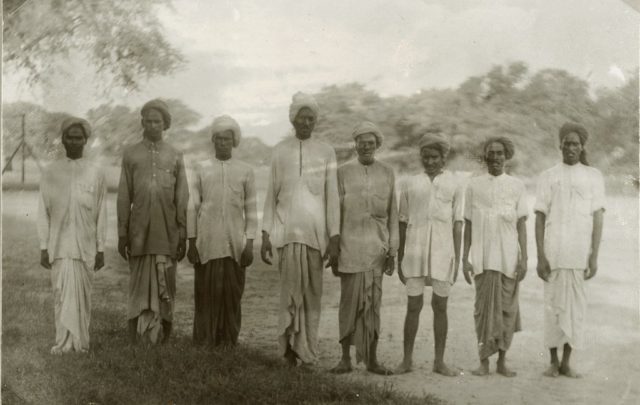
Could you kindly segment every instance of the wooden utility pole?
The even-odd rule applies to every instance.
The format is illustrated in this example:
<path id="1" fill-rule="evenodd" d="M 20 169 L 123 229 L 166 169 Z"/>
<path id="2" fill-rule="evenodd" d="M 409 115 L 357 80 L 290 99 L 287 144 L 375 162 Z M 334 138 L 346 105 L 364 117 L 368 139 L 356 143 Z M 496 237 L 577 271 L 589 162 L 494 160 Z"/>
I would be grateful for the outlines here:
<path id="1" fill-rule="evenodd" d="M 27 114 L 22 114 L 22 121 L 21 119 L 22 127 L 22 166 L 21 183 L 24 184 L 25 182 L 25 171 L 26 149 L 26 144 L 25 123 L 25 115 Z"/>

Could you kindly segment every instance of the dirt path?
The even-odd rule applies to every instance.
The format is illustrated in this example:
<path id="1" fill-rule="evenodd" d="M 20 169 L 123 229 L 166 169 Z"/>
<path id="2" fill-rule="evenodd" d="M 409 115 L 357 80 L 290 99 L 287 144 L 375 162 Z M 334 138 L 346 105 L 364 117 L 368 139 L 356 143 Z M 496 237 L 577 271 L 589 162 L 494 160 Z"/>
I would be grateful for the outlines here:
<path id="1" fill-rule="evenodd" d="M 516 335 L 509 354 L 509 365 L 519 373 L 516 378 L 508 379 L 495 374 L 485 377 L 471 376 L 469 371 L 477 366 L 476 344 L 473 323 L 473 288 L 465 284 L 462 277 L 454 287 L 449 302 L 449 334 L 445 359 L 449 364 L 461 368 L 465 374 L 456 378 L 447 378 L 431 373 L 433 349 L 431 308 L 425 305 L 417 338 L 414 361 L 415 369 L 412 373 L 384 378 L 368 374 L 360 364 L 347 378 L 365 379 L 374 382 L 391 384 L 398 390 L 417 394 L 430 393 L 454 404 L 640 404 L 640 316 L 638 250 L 638 201 L 630 198 L 609 198 L 598 276 L 588 284 L 589 317 L 587 327 L 587 349 L 575 353 L 575 367 L 586 376 L 578 381 L 565 378 L 549 379 L 541 375 L 548 362 L 548 355 L 543 347 L 542 296 L 542 283 L 535 274 L 535 259 L 529 262 L 529 273 L 521 288 L 520 300 L 524 330 Z M 249 269 L 243 303 L 243 326 L 240 338 L 242 344 L 260 348 L 278 357 L 277 332 L 278 273 L 276 268 L 258 264 Z M 402 354 L 402 332 L 406 301 L 404 288 L 394 275 L 384 280 L 382 318 L 382 335 L 379 350 L 380 360 L 388 366 L 396 366 Z M 339 282 L 328 270 L 325 275 L 320 337 L 321 358 L 318 367 L 329 370 L 339 359 L 337 315 L 339 296 Z M 112 290 L 112 302 L 122 302 L 128 283 L 126 267 L 115 251 L 116 242 L 115 225 L 109 227 L 107 266 L 95 279 L 95 288 Z M 179 267 L 177 306 L 175 316 L 177 333 L 191 335 L 193 311 L 193 269 L 184 261 Z M 5 212 L 28 219 L 35 217 L 35 193 L 5 193 L 3 200 Z M 115 224 L 115 196 L 109 195 L 110 224 Z M 533 242 L 533 221 L 529 221 L 530 257 L 535 258 Z M 429 300 L 429 290 L 425 302 Z"/>

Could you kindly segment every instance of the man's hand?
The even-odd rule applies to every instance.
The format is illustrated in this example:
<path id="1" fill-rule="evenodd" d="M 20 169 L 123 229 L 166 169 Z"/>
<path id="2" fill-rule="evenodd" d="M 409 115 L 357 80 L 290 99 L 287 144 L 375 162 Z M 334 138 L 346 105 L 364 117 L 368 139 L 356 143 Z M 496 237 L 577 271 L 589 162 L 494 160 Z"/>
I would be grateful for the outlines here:
<path id="1" fill-rule="evenodd" d="M 270 240 L 269 234 L 262 230 L 262 238 L 261 251 L 260 249 L 261 254 L 261 258 L 264 263 L 271 265 L 273 256 L 272 247 Z"/>
<path id="2" fill-rule="evenodd" d="M 180 238 L 179 241 L 177 249 L 177 260 L 178 262 L 182 260 L 185 257 L 186 253 L 186 238 Z"/>
<path id="3" fill-rule="evenodd" d="M 194 265 L 198 265 L 200 264 L 200 260 L 199 253 L 196 246 L 196 238 L 190 238 L 189 241 L 189 245 L 187 253 L 187 257 L 189 262 Z"/>
<path id="4" fill-rule="evenodd" d="M 125 236 L 120 236 L 118 242 L 118 251 L 122 258 L 127 261 L 130 255 L 130 247 L 128 242 L 128 238 Z"/>
<path id="5" fill-rule="evenodd" d="M 253 239 L 248 239 L 246 244 L 241 255 L 240 262 L 240 266 L 242 267 L 246 267 L 250 266 L 253 262 L 254 258 L 253 251 Z"/>
<path id="6" fill-rule="evenodd" d="M 323 257 L 323 260 L 327 260 L 328 262 L 325 268 L 331 267 L 333 272 L 333 268 L 335 267 L 337 272 L 337 270 L 339 251 L 340 235 L 335 235 L 330 238 L 328 247 Z"/>
<path id="7" fill-rule="evenodd" d="M 546 256 L 540 256 L 538 259 L 537 268 L 536 266 L 537 273 L 540 278 L 546 282 L 551 272 L 550 266 Z"/>
<path id="8" fill-rule="evenodd" d="M 389 276 L 392 276 L 395 270 L 395 257 L 393 256 L 387 256 L 384 265 L 384 273 Z"/>
<path id="9" fill-rule="evenodd" d="M 596 275 L 598 265 L 597 262 L 597 258 L 594 254 L 590 254 L 588 262 L 588 267 L 589 268 L 585 269 L 584 276 L 585 280 L 588 280 L 592 278 Z"/>
<path id="10" fill-rule="evenodd" d="M 472 279 L 474 275 L 474 272 L 473 265 L 467 260 L 464 261 L 463 266 L 463 274 L 466 282 L 470 285 L 472 285 Z"/>
<path id="11" fill-rule="evenodd" d="M 516 266 L 516 279 L 519 283 L 521 281 L 525 278 L 527 271 L 527 259 L 525 258 L 520 258 Z"/>
<path id="12" fill-rule="evenodd" d="M 51 263 L 50 265 L 48 250 L 44 249 L 42 250 L 41 251 L 41 255 L 40 262 L 41 266 L 45 268 L 46 269 L 51 269 Z"/>
<path id="13" fill-rule="evenodd" d="M 104 267 L 104 252 L 100 252 L 100 251 L 96 253 L 95 260 L 94 271 L 98 271 Z"/>
<path id="14" fill-rule="evenodd" d="M 400 253 L 398 255 L 398 276 L 403 285 L 406 284 L 406 279 L 403 273 L 402 267 L 403 255 L 404 254 Z"/>

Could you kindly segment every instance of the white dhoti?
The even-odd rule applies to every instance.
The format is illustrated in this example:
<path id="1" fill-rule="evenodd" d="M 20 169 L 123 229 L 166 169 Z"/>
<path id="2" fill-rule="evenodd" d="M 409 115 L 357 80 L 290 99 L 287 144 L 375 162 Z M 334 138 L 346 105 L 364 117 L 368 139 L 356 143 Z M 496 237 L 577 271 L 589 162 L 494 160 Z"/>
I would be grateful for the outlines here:
<path id="1" fill-rule="evenodd" d="M 56 259 L 52 266 L 51 275 L 54 297 L 55 322 L 56 330 L 56 343 L 51 349 L 51 353 L 55 354 L 72 351 L 87 351 L 89 347 L 89 327 L 91 311 L 91 295 L 93 275 L 93 271 L 84 261 L 75 259 Z"/>
<path id="2" fill-rule="evenodd" d="M 566 343 L 573 348 L 583 348 L 584 327 L 587 306 L 584 273 L 584 269 L 556 269 L 551 272 L 548 281 L 544 283 L 545 325 L 545 344 L 547 348 L 560 348 Z"/>

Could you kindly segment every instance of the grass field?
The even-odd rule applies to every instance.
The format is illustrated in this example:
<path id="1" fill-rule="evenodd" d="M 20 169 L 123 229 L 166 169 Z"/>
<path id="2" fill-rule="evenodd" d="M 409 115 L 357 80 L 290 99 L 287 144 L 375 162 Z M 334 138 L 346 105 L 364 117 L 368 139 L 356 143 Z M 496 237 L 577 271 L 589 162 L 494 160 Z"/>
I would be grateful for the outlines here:
<path id="1" fill-rule="evenodd" d="M 589 311 L 586 350 L 575 352 L 575 366 L 586 376 L 581 380 L 542 378 L 548 359 L 542 343 L 542 283 L 536 276 L 532 220 L 528 221 L 530 251 L 529 274 L 522 284 L 520 299 L 524 330 L 516 335 L 509 354 L 510 366 L 519 373 L 513 380 L 498 376 L 474 377 L 467 372 L 477 365 L 473 319 L 473 288 L 458 280 L 449 301 L 449 332 L 446 361 L 462 369 L 464 375 L 454 380 L 431 373 L 433 346 L 430 308 L 425 305 L 417 338 L 414 373 L 386 378 L 368 374 L 360 364 L 350 376 L 336 378 L 325 372 L 339 360 L 337 321 L 339 281 L 325 272 L 320 338 L 321 357 L 318 367 L 308 370 L 289 370 L 281 366 L 277 348 L 277 270 L 258 262 L 247 271 L 247 285 L 243 301 L 243 325 L 237 351 L 210 351 L 193 347 L 190 341 L 193 311 L 193 271 L 184 261 L 179 268 L 175 339 L 167 346 L 149 349 L 128 347 L 124 339 L 127 268 L 115 251 L 115 195 L 109 194 L 110 225 L 106 253 L 107 266 L 95 276 L 91 330 L 92 348 L 89 355 L 52 356 L 47 353 L 54 339 L 53 311 L 48 273 L 39 267 L 34 220 L 37 193 L 28 191 L 3 193 L 3 287 L 2 394 L 4 403 L 301 403 L 437 403 L 441 399 L 451 403 L 470 404 L 557 404 L 640 404 L 638 349 L 640 341 L 640 276 L 638 264 L 638 197 L 608 197 L 598 276 L 588 284 Z M 402 330 L 406 301 L 404 289 L 396 277 L 384 279 L 380 360 L 388 366 L 395 366 L 402 354 Z"/>
<path id="2" fill-rule="evenodd" d="M 275 352 L 275 316 L 278 276 L 274 269 L 256 269 L 248 274 L 244 303 L 244 325 L 240 346 L 235 349 L 210 350 L 193 346 L 190 338 L 193 312 L 193 271 L 183 262 L 179 269 L 175 338 L 165 346 L 148 348 L 128 346 L 125 333 L 125 309 L 128 272 L 126 265 L 115 250 L 115 232 L 110 232 L 106 254 L 107 266 L 97 274 L 94 282 L 90 353 L 86 355 L 73 354 L 60 357 L 48 354 L 54 338 L 53 309 L 49 273 L 38 265 L 38 247 L 33 220 L 36 192 L 4 193 L 3 227 L 2 404 L 96 404 L 289 403 L 437 404 L 442 402 L 432 396 L 408 394 L 393 389 L 392 384 L 379 380 L 369 382 L 338 379 L 319 368 L 292 370 L 284 366 Z M 114 195 L 110 195 L 109 208 L 114 208 Z M 111 221 L 116 220 L 111 209 Z"/>

